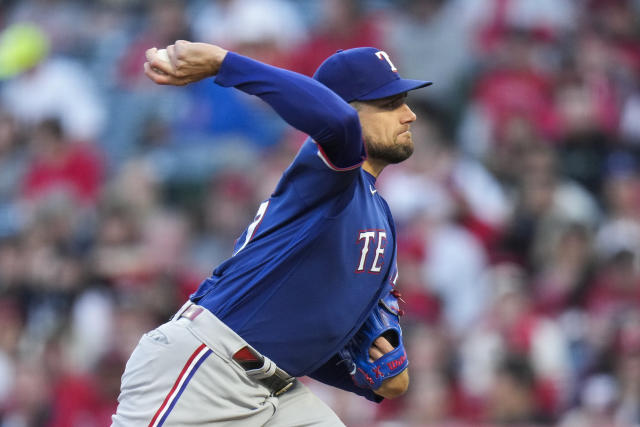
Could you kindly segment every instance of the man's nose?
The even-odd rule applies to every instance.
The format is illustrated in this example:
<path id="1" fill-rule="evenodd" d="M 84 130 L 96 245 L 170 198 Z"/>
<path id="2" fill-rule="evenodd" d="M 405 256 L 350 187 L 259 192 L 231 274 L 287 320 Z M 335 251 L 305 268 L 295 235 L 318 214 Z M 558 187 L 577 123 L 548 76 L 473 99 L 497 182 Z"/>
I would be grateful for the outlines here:
<path id="1" fill-rule="evenodd" d="M 401 118 L 401 123 L 406 124 L 404 123 L 409 123 L 413 122 L 418 118 L 415 114 L 407 104 L 404 104 L 403 107 Z"/>

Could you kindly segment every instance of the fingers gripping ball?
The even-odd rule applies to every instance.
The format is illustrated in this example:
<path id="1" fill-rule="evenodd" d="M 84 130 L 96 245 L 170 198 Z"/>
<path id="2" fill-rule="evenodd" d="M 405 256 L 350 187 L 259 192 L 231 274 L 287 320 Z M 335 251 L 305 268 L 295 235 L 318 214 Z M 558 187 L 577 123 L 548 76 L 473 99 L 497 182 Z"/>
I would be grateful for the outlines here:
<path id="1" fill-rule="evenodd" d="M 348 365 L 352 379 L 357 386 L 374 390 L 378 389 L 384 380 L 396 376 L 406 369 L 408 362 L 402 339 L 402 333 L 399 323 L 399 317 L 402 313 L 398 304 L 399 293 L 389 284 L 384 291 L 383 295 L 378 304 L 372 311 L 362 327 L 344 349 L 340 351 L 340 355 Z M 373 346 L 376 339 L 381 336 L 385 338 L 396 348 L 373 361 L 369 354 L 369 349 Z"/>

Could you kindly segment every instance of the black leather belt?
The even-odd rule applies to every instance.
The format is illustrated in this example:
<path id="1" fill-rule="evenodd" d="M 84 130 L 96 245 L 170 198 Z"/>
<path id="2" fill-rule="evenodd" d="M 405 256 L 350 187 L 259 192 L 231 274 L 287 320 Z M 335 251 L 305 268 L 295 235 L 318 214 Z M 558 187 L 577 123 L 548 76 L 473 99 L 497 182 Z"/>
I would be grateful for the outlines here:
<path id="1" fill-rule="evenodd" d="M 270 390 L 274 396 L 278 396 L 286 392 L 294 385 L 296 381 L 295 377 L 290 376 L 284 371 L 273 364 L 273 362 L 261 355 L 247 345 L 234 354 L 232 357 L 247 373 L 251 377 L 258 381 Z"/>

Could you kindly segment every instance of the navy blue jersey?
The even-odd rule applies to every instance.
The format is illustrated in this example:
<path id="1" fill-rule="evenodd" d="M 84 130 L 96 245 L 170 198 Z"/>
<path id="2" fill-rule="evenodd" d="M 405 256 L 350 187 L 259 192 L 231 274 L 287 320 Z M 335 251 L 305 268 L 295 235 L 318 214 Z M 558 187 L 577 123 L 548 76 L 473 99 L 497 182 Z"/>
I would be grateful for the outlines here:
<path id="1" fill-rule="evenodd" d="M 191 300 L 207 308 L 249 343 L 294 376 L 313 374 L 335 355 L 358 330 L 379 298 L 385 281 L 395 281 L 397 274 L 394 224 L 388 206 L 375 188 L 375 178 L 360 167 L 365 153 L 356 111 L 332 92 L 312 79 L 229 53 L 216 79 L 217 84 L 234 87 L 259 96 L 275 108 L 285 120 L 310 135 L 282 177 L 271 197 L 260 205 L 254 219 L 237 241 L 233 256 L 217 267 L 192 296 Z"/>

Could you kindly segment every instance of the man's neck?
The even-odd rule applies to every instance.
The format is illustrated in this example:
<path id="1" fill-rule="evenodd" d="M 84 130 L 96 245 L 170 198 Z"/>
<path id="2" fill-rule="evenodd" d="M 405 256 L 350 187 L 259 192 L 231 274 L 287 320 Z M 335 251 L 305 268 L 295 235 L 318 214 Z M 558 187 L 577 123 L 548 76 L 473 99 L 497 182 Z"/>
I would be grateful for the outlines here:
<path id="1" fill-rule="evenodd" d="M 367 172 L 377 178 L 387 164 L 386 162 L 371 158 L 367 158 L 363 163 L 362 168 Z"/>

